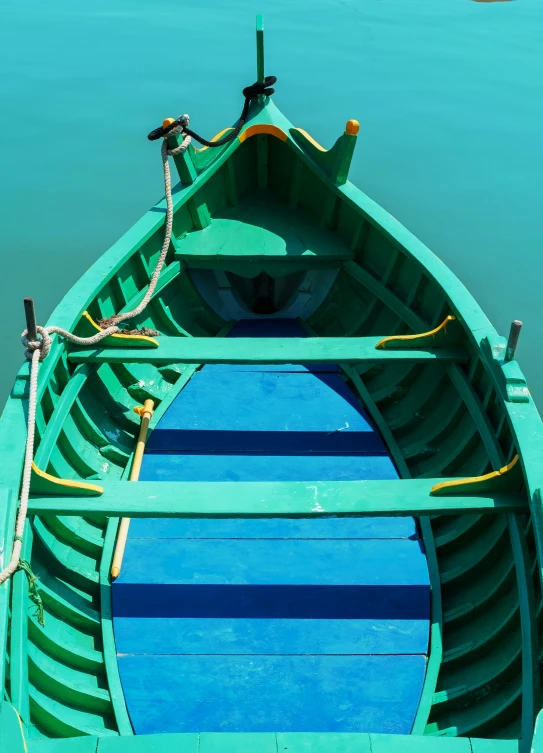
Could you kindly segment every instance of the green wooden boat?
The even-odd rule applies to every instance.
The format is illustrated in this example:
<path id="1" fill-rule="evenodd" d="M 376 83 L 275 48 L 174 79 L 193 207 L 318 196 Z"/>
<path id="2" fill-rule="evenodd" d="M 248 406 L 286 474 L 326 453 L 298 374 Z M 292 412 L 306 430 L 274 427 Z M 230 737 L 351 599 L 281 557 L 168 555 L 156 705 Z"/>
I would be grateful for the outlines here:
<path id="1" fill-rule="evenodd" d="M 265 90 L 262 20 L 257 18 L 258 83 L 248 92 L 241 122 L 199 150 L 187 142 L 188 122 L 167 120 L 157 132 L 171 151 L 181 181 L 172 192 L 172 232 L 149 304 L 132 321 L 140 334 L 115 331 L 91 345 L 53 334 L 47 358 L 28 321 L 38 376 L 32 472 L 24 534 L 15 535 L 32 387 L 28 359 L 19 372 L 0 421 L 3 568 L 16 552 L 16 570 L 0 587 L 1 684 L 0 749 L 8 753 L 193 753 L 448 751 L 483 753 L 543 750 L 543 733 L 538 731 L 543 544 L 540 488 L 543 482 L 543 426 L 514 355 L 518 324 L 508 339 L 499 336 L 468 291 L 442 262 L 393 218 L 347 180 L 359 125 L 352 119 L 329 151 L 283 117 Z M 92 266 L 54 311 L 50 323 L 83 338 L 102 333 L 97 323 L 142 304 L 164 243 L 168 204 L 162 199 Z"/>

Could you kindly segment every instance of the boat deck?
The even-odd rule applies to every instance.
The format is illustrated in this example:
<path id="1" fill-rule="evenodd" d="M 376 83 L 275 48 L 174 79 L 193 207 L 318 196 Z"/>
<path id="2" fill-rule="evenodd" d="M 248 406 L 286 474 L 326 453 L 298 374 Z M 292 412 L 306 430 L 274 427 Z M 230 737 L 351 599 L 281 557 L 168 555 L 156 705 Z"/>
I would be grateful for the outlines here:
<path id="1" fill-rule="evenodd" d="M 131 720 L 137 734 L 164 732 L 208 732 L 329 731 L 408 733 L 412 726 L 424 680 L 429 630 L 429 578 L 424 555 L 413 518 L 331 518 L 310 519 L 133 519 L 121 575 L 113 586 L 114 625 L 121 678 Z M 196 373 L 171 406 L 150 437 L 140 476 L 142 481 L 226 482 L 271 481 L 307 481 L 318 510 L 319 490 L 310 482 L 399 478 L 383 442 L 334 365 L 223 365 L 208 365 Z M 242 320 L 229 337 L 304 337 L 303 329 L 292 320 Z"/>

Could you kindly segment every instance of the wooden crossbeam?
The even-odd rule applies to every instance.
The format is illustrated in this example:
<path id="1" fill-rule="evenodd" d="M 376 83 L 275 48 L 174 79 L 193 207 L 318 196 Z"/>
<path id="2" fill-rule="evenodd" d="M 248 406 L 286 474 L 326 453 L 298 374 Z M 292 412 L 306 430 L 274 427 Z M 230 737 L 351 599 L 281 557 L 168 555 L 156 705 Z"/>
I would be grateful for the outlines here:
<path id="1" fill-rule="evenodd" d="M 447 363 L 468 361 L 468 354 L 463 348 L 453 347 L 397 350 L 375 349 L 382 337 L 346 338 L 206 338 L 160 337 L 158 349 L 121 348 L 94 348 L 74 349 L 69 352 L 69 360 L 73 362 L 152 363 L 252 364 L 256 363 L 277 364 L 299 364 L 318 363 L 351 364 L 362 362 L 400 361 L 413 363 L 439 361 Z"/>
<path id="2" fill-rule="evenodd" d="M 439 479 L 410 480 L 313 482 L 139 482 L 135 484 L 121 481 L 104 484 L 105 490 L 103 496 L 85 498 L 42 496 L 30 497 L 29 514 L 50 515 L 70 515 L 126 517 L 307 517 L 333 515 L 387 516 L 417 516 L 438 514 L 489 513 L 505 512 L 522 513 L 527 511 L 527 500 L 523 493 L 500 492 L 444 497 L 430 497 L 430 489 Z"/>

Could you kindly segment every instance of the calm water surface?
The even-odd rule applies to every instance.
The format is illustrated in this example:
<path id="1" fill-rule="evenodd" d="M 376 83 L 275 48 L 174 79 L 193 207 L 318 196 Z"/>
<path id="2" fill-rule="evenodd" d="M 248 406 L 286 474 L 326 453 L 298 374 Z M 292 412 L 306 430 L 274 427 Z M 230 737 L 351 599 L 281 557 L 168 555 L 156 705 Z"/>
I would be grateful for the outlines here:
<path id="1" fill-rule="evenodd" d="M 543 252 L 543 1 L 535 0 L 485 4 L 464 0 L 246 0 L 151 3 L 140 0 L 93 0 L 92 4 L 61 0 L 0 0 L 0 88 L 1 242 L 0 317 L 4 326 L 0 394 L 3 403 L 21 359 L 22 299 L 26 294 L 35 297 L 39 321 L 43 324 L 68 288 L 161 194 L 160 147 L 147 141 L 146 134 L 166 117 L 189 111 L 194 129 L 209 137 L 238 118 L 242 102 L 241 89 L 255 79 L 254 13 L 265 13 L 267 73 L 279 76 L 275 101 L 295 125 L 303 127 L 328 148 L 343 130 L 347 118 L 359 119 L 361 128 L 350 178 L 433 249 L 469 288 L 499 331 L 506 335 L 512 318 L 526 322 L 517 354 L 538 402 L 543 405 L 543 329 L 540 312 Z"/>

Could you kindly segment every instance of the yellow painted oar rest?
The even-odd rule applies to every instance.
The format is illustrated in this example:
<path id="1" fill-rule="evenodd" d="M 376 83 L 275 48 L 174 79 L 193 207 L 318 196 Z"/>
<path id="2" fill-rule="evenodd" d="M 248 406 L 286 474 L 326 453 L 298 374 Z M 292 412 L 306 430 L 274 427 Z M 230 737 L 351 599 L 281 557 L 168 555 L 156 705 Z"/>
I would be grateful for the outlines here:
<path id="1" fill-rule="evenodd" d="M 440 482 L 432 487 L 430 494 L 434 496 L 446 496 L 458 494 L 467 494 L 507 492 L 519 491 L 523 482 L 523 476 L 518 454 L 508 464 L 498 470 L 481 476 Z"/>
<path id="2" fill-rule="evenodd" d="M 430 348 L 457 345 L 462 331 L 456 316 L 448 315 L 439 326 L 430 331 L 418 334 L 389 336 L 379 341 L 376 345 L 376 349 L 387 349 Z"/>
<path id="3" fill-rule="evenodd" d="M 102 487 L 98 485 L 80 481 L 68 479 L 60 479 L 42 470 L 33 462 L 32 467 L 30 489 L 30 493 L 34 495 L 62 496 L 78 497 L 83 496 L 100 496 L 104 491 Z"/>
<path id="4" fill-rule="evenodd" d="M 118 333 L 105 337 L 99 344 L 99 346 L 118 347 L 130 347 L 155 348 L 159 347 L 159 342 L 155 339 L 146 335 L 124 334 Z M 87 337 L 95 335 L 102 329 L 94 320 L 88 312 L 84 310 L 79 327 L 78 335 L 82 337 Z"/>

